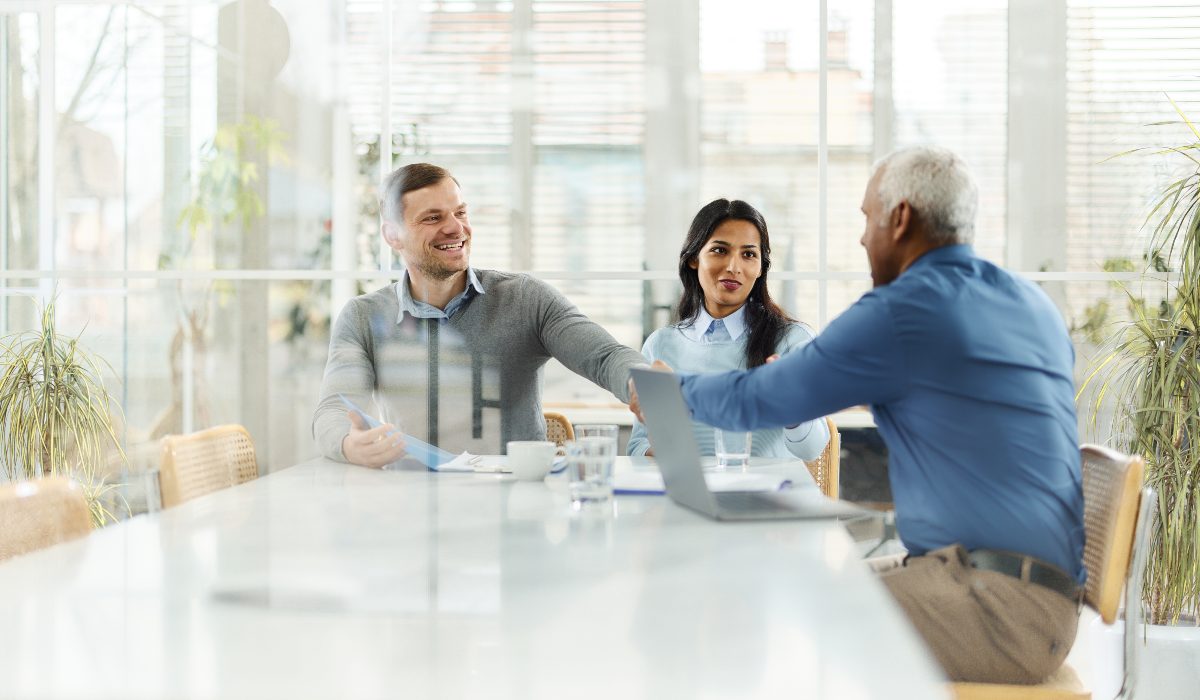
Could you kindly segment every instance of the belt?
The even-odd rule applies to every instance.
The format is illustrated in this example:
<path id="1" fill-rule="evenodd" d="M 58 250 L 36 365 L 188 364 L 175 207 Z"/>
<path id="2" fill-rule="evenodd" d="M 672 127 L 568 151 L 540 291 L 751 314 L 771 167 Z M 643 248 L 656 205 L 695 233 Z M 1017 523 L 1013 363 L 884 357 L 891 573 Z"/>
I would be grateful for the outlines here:
<path id="1" fill-rule="evenodd" d="M 1072 577 L 1057 567 L 1031 556 L 998 550 L 978 549 L 968 553 L 968 561 L 973 568 L 997 572 L 1048 588 L 1059 593 L 1073 602 L 1080 602 L 1083 590 Z"/>

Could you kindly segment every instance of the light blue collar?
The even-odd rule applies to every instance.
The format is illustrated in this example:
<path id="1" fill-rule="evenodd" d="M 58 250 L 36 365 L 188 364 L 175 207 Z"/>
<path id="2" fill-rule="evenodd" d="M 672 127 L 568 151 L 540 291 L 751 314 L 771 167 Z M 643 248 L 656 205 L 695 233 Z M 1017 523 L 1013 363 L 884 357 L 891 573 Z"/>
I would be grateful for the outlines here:
<path id="1" fill-rule="evenodd" d="M 451 299 L 444 310 L 424 302 L 414 299 L 411 294 L 409 274 L 406 268 L 401 278 L 396 284 L 396 291 L 400 310 L 397 317 L 396 322 L 401 323 L 406 313 L 416 318 L 434 318 L 445 319 L 450 317 L 470 299 L 477 294 L 482 294 L 486 293 L 474 269 L 469 267 L 467 271 L 468 277 L 468 285 L 463 292 Z"/>
<path id="2" fill-rule="evenodd" d="M 704 342 L 703 338 L 714 319 L 702 306 L 690 325 L 684 325 L 679 330 L 688 338 L 699 343 Z M 746 306 L 744 304 L 733 313 L 721 319 L 732 341 L 737 341 L 746 330 L 745 316 Z"/>

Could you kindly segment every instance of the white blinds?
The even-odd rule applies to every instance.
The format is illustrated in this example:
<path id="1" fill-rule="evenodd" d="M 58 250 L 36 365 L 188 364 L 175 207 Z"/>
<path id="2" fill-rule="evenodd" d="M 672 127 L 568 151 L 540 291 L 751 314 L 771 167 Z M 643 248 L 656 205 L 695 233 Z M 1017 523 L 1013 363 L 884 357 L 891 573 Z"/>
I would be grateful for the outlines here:
<path id="1" fill-rule="evenodd" d="M 1102 162 L 1109 157 L 1135 147 L 1181 143 L 1186 136 L 1182 126 L 1146 127 L 1151 123 L 1178 119 L 1166 96 L 1170 95 L 1193 119 L 1200 118 L 1200 5 L 1179 0 L 1148 2 L 1116 2 L 1096 0 L 1070 0 L 1068 12 L 1068 150 L 1067 173 L 1069 270 L 1097 272 L 1107 258 L 1122 256 L 1132 258 L 1140 269 L 1145 240 L 1140 227 L 1156 186 L 1172 175 L 1162 159 L 1138 155 Z"/>
<path id="2" fill-rule="evenodd" d="M 532 267 L 545 270 L 638 270 L 641 266 L 644 177 L 642 167 L 645 90 L 645 16 L 643 0 L 532 0 L 533 123 L 534 173 L 532 203 Z M 602 314 L 620 307 L 621 313 L 636 319 L 640 313 L 640 285 L 629 284 L 617 298 L 608 295 L 583 302 Z M 564 284 L 572 294 L 589 292 L 580 285 Z"/>
<path id="3" fill-rule="evenodd" d="M 524 0 L 517 2 L 396 2 L 386 9 L 383 0 L 346 0 L 350 120 L 361 152 L 378 139 L 384 109 L 392 130 L 396 165 L 427 159 L 452 169 L 463 185 L 475 228 L 473 262 L 481 266 L 504 268 L 531 266 L 538 269 L 638 269 L 640 265 L 642 171 L 641 152 L 644 124 L 644 13 L 642 0 Z M 385 16 L 391 15 L 391 64 L 384 70 Z M 383 81 L 389 79 L 387 105 L 382 104 Z"/>

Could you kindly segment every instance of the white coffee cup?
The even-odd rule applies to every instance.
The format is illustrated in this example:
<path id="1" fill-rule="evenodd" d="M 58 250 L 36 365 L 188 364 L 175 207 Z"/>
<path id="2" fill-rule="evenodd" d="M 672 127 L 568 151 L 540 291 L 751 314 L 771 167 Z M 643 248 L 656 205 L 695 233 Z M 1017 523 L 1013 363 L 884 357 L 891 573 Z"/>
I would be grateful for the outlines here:
<path id="1" fill-rule="evenodd" d="M 555 443 L 547 441 L 509 441 L 507 445 L 508 464 L 512 472 L 517 479 L 525 481 L 531 481 L 542 480 L 551 470 L 557 447 Z"/>

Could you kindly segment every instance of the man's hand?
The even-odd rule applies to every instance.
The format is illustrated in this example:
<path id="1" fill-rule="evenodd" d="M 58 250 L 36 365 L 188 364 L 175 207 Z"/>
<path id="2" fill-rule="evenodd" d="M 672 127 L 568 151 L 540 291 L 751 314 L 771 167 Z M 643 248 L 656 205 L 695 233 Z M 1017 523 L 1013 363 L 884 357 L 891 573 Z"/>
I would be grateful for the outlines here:
<path id="1" fill-rule="evenodd" d="M 641 410 L 635 386 L 631 377 L 628 381 L 628 385 L 630 396 L 630 400 L 629 407 L 639 421 L 645 423 Z M 671 367 L 661 360 L 657 360 L 651 365 L 651 369 L 670 372 L 673 371 Z"/>
<path id="2" fill-rule="evenodd" d="M 347 412 L 351 423 L 351 430 L 343 439 L 342 446 L 345 459 L 352 463 L 372 468 L 381 468 L 401 458 L 405 453 L 405 444 L 402 435 L 398 432 L 388 436 L 389 432 L 396 431 L 393 425 L 387 423 L 371 430 L 354 412 Z"/>

